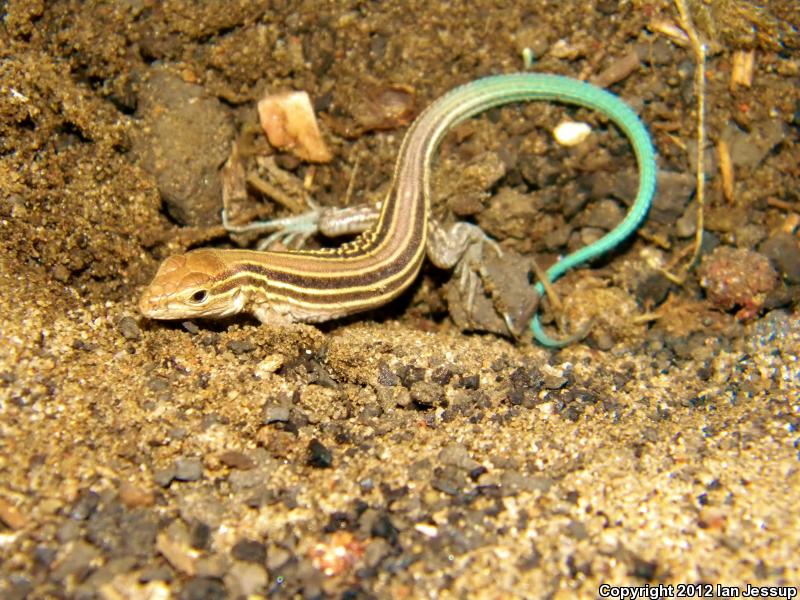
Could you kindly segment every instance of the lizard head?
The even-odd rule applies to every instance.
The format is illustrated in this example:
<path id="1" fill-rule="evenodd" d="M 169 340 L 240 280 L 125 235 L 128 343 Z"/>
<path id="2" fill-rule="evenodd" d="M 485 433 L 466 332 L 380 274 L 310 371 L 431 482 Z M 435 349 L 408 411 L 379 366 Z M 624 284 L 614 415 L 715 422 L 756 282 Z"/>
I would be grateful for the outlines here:
<path id="1" fill-rule="evenodd" d="M 203 317 L 223 317 L 241 312 L 245 302 L 245 295 L 239 287 L 225 288 L 219 286 L 230 266 L 222 259 L 216 250 L 200 249 L 183 254 L 171 256 L 163 261 L 151 282 L 144 291 L 139 302 L 139 310 L 144 316 L 155 319 L 185 319 Z"/>

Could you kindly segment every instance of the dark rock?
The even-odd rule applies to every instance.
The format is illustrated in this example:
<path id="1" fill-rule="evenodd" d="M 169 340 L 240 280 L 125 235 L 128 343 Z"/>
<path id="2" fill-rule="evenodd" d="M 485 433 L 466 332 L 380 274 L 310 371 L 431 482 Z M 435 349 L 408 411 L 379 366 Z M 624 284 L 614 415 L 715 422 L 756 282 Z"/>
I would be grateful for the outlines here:
<path id="1" fill-rule="evenodd" d="M 333 462 L 331 451 L 317 439 L 312 439 L 308 447 L 308 464 L 313 467 L 318 468 L 330 468 Z"/>
<path id="2" fill-rule="evenodd" d="M 155 542 L 158 526 L 158 519 L 155 513 L 145 507 L 127 511 L 120 502 L 114 501 L 92 515 L 88 522 L 86 536 L 91 543 L 101 548 L 112 558 L 126 557 L 131 556 L 145 558 L 155 555 Z"/>
<path id="3" fill-rule="evenodd" d="M 470 375 L 466 375 L 461 377 L 460 382 L 460 387 L 470 390 L 478 390 L 480 383 L 480 376 L 477 374 Z"/>
<path id="4" fill-rule="evenodd" d="M 399 375 L 401 383 L 409 389 L 413 384 L 424 381 L 425 369 L 414 365 L 410 365 L 401 369 Z"/>
<path id="5" fill-rule="evenodd" d="M 234 558 L 242 561 L 262 564 L 265 562 L 267 554 L 266 550 L 266 546 L 262 543 L 255 540 L 243 539 L 234 544 L 231 552 Z"/>
<path id="6" fill-rule="evenodd" d="M 197 521 L 192 526 L 190 530 L 190 545 L 194 548 L 200 550 L 204 550 L 208 548 L 211 537 L 211 528 L 205 522 Z"/>
<path id="7" fill-rule="evenodd" d="M 371 528 L 371 534 L 372 536 L 385 539 L 389 544 L 394 545 L 397 543 L 399 531 L 394 525 L 389 517 L 387 513 L 381 513 L 374 522 Z"/>
<path id="8" fill-rule="evenodd" d="M 49 569 L 57 555 L 57 549 L 46 546 L 40 545 L 35 548 L 34 555 L 36 564 Z"/>
<path id="9" fill-rule="evenodd" d="M 442 386 L 447 385 L 451 380 L 454 374 L 450 368 L 446 367 L 439 367 L 432 373 L 431 378 L 432 382 Z"/>

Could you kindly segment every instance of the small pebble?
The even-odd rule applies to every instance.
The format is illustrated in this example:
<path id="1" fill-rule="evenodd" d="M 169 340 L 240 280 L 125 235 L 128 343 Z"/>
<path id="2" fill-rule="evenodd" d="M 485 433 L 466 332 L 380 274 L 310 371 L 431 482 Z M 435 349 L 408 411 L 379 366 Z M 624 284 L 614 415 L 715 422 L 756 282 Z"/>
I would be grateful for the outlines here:
<path id="1" fill-rule="evenodd" d="M 421 406 L 427 407 L 442 406 L 446 401 L 443 388 L 435 384 L 422 381 L 419 381 L 411 385 L 409 392 L 412 400 Z"/>
<path id="2" fill-rule="evenodd" d="M 203 472 L 203 468 L 202 459 L 195 457 L 189 457 L 187 458 L 178 458 L 174 464 L 174 479 L 181 481 L 196 481 L 202 478 Z"/>
<path id="3" fill-rule="evenodd" d="M 129 316 L 123 316 L 117 323 L 117 329 L 125 339 L 132 341 L 138 341 L 141 337 L 141 332 L 135 319 Z"/>
<path id="4" fill-rule="evenodd" d="M 460 382 L 460 386 L 465 389 L 472 390 L 478 390 L 480 383 L 480 376 L 476 374 L 462 376 Z"/>
<path id="5" fill-rule="evenodd" d="M 402 368 L 399 374 L 400 380 L 405 387 L 410 388 L 415 383 L 423 381 L 425 376 L 425 369 L 413 365 L 409 365 Z"/>
<path id="6" fill-rule="evenodd" d="M 91 564 L 101 556 L 100 551 L 94 546 L 82 540 L 79 540 L 69 547 L 63 557 L 58 560 L 54 569 L 50 575 L 53 580 L 60 581 L 71 575 L 86 574 Z"/>
<path id="7" fill-rule="evenodd" d="M 254 351 L 257 347 L 254 343 L 248 340 L 231 340 L 227 342 L 226 347 L 232 352 L 236 355 L 245 354 Z"/>
<path id="8" fill-rule="evenodd" d="M 701 285 L 705 290 L 712 303 L 723 310 L 730 310 L 736 307 L 740 308 L 736 316 L 741 319 L 753 318 L 763 307 L 766 295 L 777 287 L 779 283 L 777 274 L 765 256 L 751 250 L 722 246 L 715 249 L 710 255 L 704 258 L 698 270 Z"/>
<path id="9" fill-rule="evenodd" d="M 226 451 L 219 456 L 220 461 L 228 467 L 244 470 L 248 470 L 255 467 L 255 462 L 245 454 L 237 451 Z"/>
<path id="10" fill-rule="evenodd" d="M 183 540 L 170 537 L 166 532 L 158 533 L 156 540 L 156 547 L 158 551 L 169 563 L 173 568 L 187 575 L 192 576 L 196 574 L 196 562 L 198 554 L 195 550 L 191 549 Z"/>
<path id="11" fill-rule="evenodd" d="M 560 145 L 569 147 L 578 145 L 584 141 L 591 133 L 591 128 L 587 123 L 570 121 L 563 121 L 556 126 L 553 131 L 554 138 Z"/>
<path id="12" fill-rule="evenodd" d="M 15 506 L 0 497 L 0 520 L 12 529 L 18 530 L 23 528 L 28 522 L 27 517 Z"/>
<path id="13" fill-rule="evenodd" d="M 405 126 L 413 120 L 415 104 L 415 96 L 413 88 L 403 85 L 387 85 L 368 91 L 362 98 L 357 101 L 352 110 L 353 116 L 360 126 L 360 131 L 363 133 L 375 130 L 389 130 Z"/>
<path id="14" fill-rule="evenodd" d="M 241 562 L 233 565 L 228 572 L 225 581 L 228 585 L 229 590 L 236 591 L 232 596 L 239 597 L 251 597 L 258 596 L 266 587 L 268 578 L 267 573 L 263 566 L 253 563 Z"/>
<path id="15" fill-rule="evenodd" d="M 281 405 L 271 404 L 264 408 L 264 415 L 262 421 L 264 424 L 268 424 L 278 422 L 288 422 L 290 418 L 290 407 Z"/>
<path id="16" fill-rule="evenodd" d="M 330 468 L 333 463 L 331 451 L 324 445 L 316 439 L 312 439 L 308 447 L 308 464 L 313 467 L 318 468 Z"/>
<path id="17" fill-rule="evenodd" d="M 643 303 L 648 303 L 652 306 L 658 306 L 665 300 L 672 286 L 672 282 L 665 276 L 659 272 L 654 272 L 638 283 L 635 291 L 637 299 Z"/>
<path id="18" fill-rule="evenodd" d="M 190 537 L 190 541 L 189 542 L 192 547 L 199 550 L 204 550 L 208 548 L 211 537 L 211 528 L 205 522 L 198 521 L 193 524 L 189 533 Z"/>
<path id="19" fill-rule="evenodd" d="M 266 548 L 264 544 L 256 540 L 242 539 L 235 544 L 231 551 L 232 556 L 237 560 L 256 563 L 264 563 L 266 559 Z"/>
<path id="20" fill-rule="evenodd" d="M 759 252 L 766 256 L 777 268 L 787 282 L 792 285 L 800 284 L 800 242 L 796 237 L 786 233 L 780 232 L 767 239 L 758 248 Z"/>
<path id="21" fill-rule="evenodd" d="M 185 321 L 180 324 L 187 332 L 193 335 L 197 335 L 200 331 L 199 326 L 195 323 L 191 321 Z"/>
<path id="22" fill-rule="evenodd" d="M 470 456 L 466 448 L 460 444 L 450 444 L 440 451 L 437 458 L 442 464 L 454 466 L 462 470 L 471 471 L 482 466 Z"/>
<path id="23" fill-rule="evenodd" d="M 84 490 L 74 504 L 70 512 L 70 518 L 80 521 L 86 520 L 93 514 L 100 502 L 100 497 L 96 492 L 89 490 Z"/>
<path id="24" fill-rule="evenodd" d="M 179 600 L 223 600 L 229 596 L 222 582 L 217 579 L 205 577 L 198 577 L 188 581 L 184 586 L 178 597 Z"/>
<path id="25" fill-rule="evenodd" d="M 154 494 L 149 490 L 129 482 L 121 482 L 118 492 L 121 502 L 129 508 L 133 508 L 141 506 L 151 506 L 155 500 Z"/>
<path id="26" fill-rule="evenodd" d="M 386 363 L 382 361 L 378 366 L 378 383 L 383 386 L 397 386 L 400 381 L 397 375 L 391 371 Z"/>

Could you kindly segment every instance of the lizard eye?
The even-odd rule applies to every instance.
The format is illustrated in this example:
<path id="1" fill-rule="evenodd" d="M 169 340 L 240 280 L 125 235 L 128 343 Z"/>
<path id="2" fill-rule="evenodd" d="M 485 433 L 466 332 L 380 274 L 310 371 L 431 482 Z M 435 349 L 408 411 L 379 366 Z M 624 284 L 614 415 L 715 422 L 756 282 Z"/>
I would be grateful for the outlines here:
<path id="1" fill-rule="evenodd" d="M 195 304 L 201 304 L 207 300 L 209 294 L 207 290 L 198 290 L 190 296 L 190 301 Z"/>

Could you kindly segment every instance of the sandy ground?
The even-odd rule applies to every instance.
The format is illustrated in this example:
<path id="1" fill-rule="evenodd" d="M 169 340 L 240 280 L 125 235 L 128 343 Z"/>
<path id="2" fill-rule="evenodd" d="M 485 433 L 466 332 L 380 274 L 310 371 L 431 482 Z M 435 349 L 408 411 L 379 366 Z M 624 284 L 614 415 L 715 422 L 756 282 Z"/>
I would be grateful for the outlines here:
<path id="1" fill-rule="evenodd" d="M 676 18 L 672 4 L 632 2 L 253 2 L 6 2 L 0 9 L 0 591 L 3 598 L 544 598 L 597 597 L 629 585 L 667 597 L 712 597 L 756 585 L 786 597 L 800 585 L 800 328 L 799 317 L 800 66 L 796 2 L 772 1 L 768 12 L 742 2 L 716 2 L 718 12 L 694 14 L 713 42 L 709 59 L 706 239 L 701 263 L 680 286 L 663 277 L 661 266 L 679 272 L 694 238 L 694 70 L 691 53 L 658 31 Z M 399 101 L 412 115 L 450 88 L 480 76 L 522 70 L 522 49 L 530 47 L 538 70 L 600 81 L 635 107 L 652 133 L 659 156 L 659 191 L 648 221 L 624 249 L 558 282 L 568 329 L 596 317 L 587 339 L 557 352 L 490 333 L 462 333 L 448 315 L 447 274 L 428 267 L 408 294 L 379 312 L 322 326 L 270 327 L 245 318 L 223 323 L 158 323 L 138 316 L 135 300 L 163 257 L 191 246 L 233 244 L 219 229 L 220 169 L 235 138 L 252 158 L 273 152 L 254 130 L 255 103 L 266 90 L 306 89 L 313 101 L 334 161 L 313 167 L 287 154 L 274 157 L 290 184 L 307 181 L 320 204 L 338 206 L 355 180 L 349 203 L 374 202 L 385 193 L 408 116 L 393 110 Z M 436 216 L 472 219 L 510 251 L 537 256 L 544 265 L 601 235 L 623 215 L 634 188 L 635 164 L 623 137 L 592 114 L 550 104 L 499 109 L 459 127 L 445 142 L 434 183 Z M 581 148 L 559 148 L 548 133 L 566 115 L 590 123 L 596 131 Z M 730 90 L 735 50 L 755 49 L 754 83 Z M 719 142 L 728 146 L 735 175 L 732 200 L 724 197 Z M 276 215 L 280 209 L 251 190 L 241 210 Z"/>

